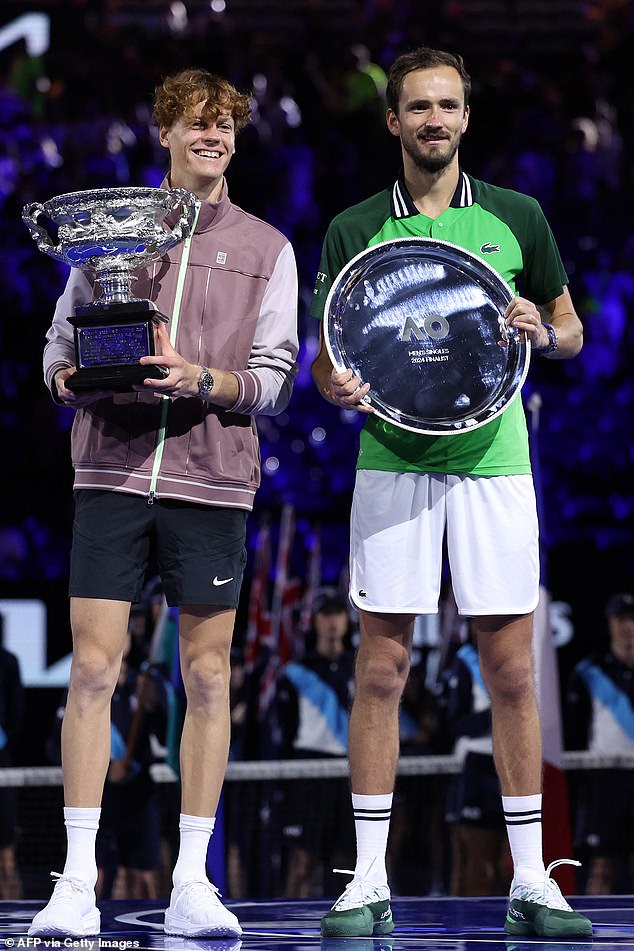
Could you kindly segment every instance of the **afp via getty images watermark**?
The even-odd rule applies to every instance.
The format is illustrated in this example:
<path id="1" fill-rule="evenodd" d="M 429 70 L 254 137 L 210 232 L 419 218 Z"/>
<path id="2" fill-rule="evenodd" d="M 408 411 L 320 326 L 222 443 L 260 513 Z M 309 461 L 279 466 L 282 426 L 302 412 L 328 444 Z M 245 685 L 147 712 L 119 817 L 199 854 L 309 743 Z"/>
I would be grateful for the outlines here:
<path id="1" fill-rule="evenodd" d="M 8 937 L 0 940 L 0 944 L 7 948 L 42 949 L 54 948 L 82 949 L 82 951 L 98 951 L 102 949 L 111 948 L 117 951 L 131 951 L 140 947 L 140 941 L 129 939 L 111 939 L 98 937 L 88 938 L 81 938 L 63 937 L 57 938 L 32 937 L 26 936 Z"/>

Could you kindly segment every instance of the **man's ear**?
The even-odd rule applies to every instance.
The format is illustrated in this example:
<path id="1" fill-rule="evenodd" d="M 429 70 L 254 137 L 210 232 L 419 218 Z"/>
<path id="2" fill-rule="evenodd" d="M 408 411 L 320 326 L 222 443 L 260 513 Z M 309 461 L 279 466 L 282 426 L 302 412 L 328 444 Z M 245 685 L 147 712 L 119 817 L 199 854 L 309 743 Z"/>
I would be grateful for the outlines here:
<path id="1" fill-rule="evenodd" d="M 168 142 L 168 138 L 167 138 L 169 130 L 164 126 L 159 126 L 159 141 L 161 146 L 165 148 L 169 148 Z"/>
<path id="2" fill-rule="evenodd" d="M 400 137 L 400 125 L 398 117 L 394 111 L 390 108 L 388 108 L 386 114 L 386 122 L 388 129 L 393 136 Z"/>

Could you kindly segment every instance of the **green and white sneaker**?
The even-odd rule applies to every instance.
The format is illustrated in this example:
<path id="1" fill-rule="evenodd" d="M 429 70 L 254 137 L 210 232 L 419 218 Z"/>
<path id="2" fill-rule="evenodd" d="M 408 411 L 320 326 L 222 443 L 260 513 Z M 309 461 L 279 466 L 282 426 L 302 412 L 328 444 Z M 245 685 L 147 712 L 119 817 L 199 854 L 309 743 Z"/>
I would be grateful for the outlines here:
<path id="1" fill-rule="evenodd" d="M 390 891 L 388 885 L 376 885 L 362 879 L 354 877 L 329 911 L 321 920 L 321 934 L 325 937 L 371 937 L 375 935 L 386 935 L 391 933 L 394 927 L 390 903 Z M 336 869 L 334 871 L 355 876 L 354 872 Z"/>
<path id="2" fill-rule="evenodd" d="M 549 938 L 592 937 L 592 924 L 589 919 L 573 910 L 562 895 L 557 884 L 550 876 L 550 872 L 557 866 L 563 864 L 581 865 L 579 862 L 564 859 L 552 862 L 546 870 L 544 879 L 536 883 L 527 884 L 512 882 L 509 905 L 504 927 L 506 933 L 514 935 L 535 935 Z"/>

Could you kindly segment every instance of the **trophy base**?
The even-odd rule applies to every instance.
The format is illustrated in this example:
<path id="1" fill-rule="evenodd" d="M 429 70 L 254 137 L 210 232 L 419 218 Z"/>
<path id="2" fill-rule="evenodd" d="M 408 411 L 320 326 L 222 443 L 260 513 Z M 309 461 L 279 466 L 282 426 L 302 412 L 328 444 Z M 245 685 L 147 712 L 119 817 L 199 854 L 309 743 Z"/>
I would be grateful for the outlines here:
<path id="1" fill-rule="evenodd" d="M 144 366 L 137 363 L 142 356 L 155 355 L 154 327 L 157 321 L 166 319 L 150 300 L 133 300 L 121 302 L 100 304 L 94 303 L 76 309 L 74 315 L 68 318 L 74 329 L 77 372 L 65 384 L 75 393 L 97 390 L 128 392 L 147 378 L 161 379 L 168 375 L 168 370 L 164 367 L 153 365 Z"/>
<path id="2" fill-rule="evenodd" d="M 66 387 L 76 393 L 80 393 L 98 390 L 120 392 L 131 392 L 134 386 L 140 384 L 146 379 L 163 379 L 170 373 L 165 367 L 154 365 L 142 366 L 144 365 L 130 365 L 85 367 L 78 369 L 66 382 Z"/>

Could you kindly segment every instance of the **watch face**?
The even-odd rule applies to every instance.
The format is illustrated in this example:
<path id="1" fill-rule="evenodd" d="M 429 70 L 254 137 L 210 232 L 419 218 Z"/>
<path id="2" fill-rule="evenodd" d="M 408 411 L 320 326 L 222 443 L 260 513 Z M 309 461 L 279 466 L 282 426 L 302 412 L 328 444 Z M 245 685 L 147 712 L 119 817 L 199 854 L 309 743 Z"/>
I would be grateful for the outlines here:
<path id="1" fill-rule="evenodd" d="M 214 381 L 211 373 L 207 370 L 203 370 L 200 376 L 198 386 L 200 394 L 206 394 L 210 392 L 213 388 Z"/>

